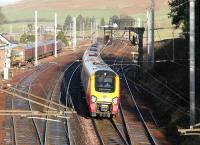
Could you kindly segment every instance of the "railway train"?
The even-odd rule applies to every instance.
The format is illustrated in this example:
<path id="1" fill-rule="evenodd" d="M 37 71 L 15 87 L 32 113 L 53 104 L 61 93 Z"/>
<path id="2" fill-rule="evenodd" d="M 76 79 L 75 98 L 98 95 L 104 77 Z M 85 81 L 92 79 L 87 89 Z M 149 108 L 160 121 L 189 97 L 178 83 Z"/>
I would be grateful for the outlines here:
<path id="1" fill-rule="evenodd" d="M 35 57 L 35 43 L 31 43 L 33 44 L 30 44 L 18 46 L 12 49 L 11 54 L 11 65 L 16 65 L 20 66 L 26 64 L 27 62 L 31 62 Z M 42 41 L 38 42 L 38 49 L 37 47 L 38 55 L 38 59 L 40 59 L 44 57 L 49 56 L 54 54 L 54 50 L 55 42 L 54 40 L 49 40 L 45 41 Z M 62 41 L 58 40 L 57 43 L 57 50 L 59 53 L 62 49 L 62 45 L 63 47 Z"/>
<path id="2" fill-rule="evenodd" d="M 83 56 L 83 64 L 82 68 L 81 77 L 82 82 L 84 91 L 86 96 L 86 101 L 89 107 L 90 111 L 90 115 L 93 117 L 99 116 L 102 117 L 112 117 L 117 115 L 119 107 L 120 99 L 120 78 L 118 74 L 117 74 L 101 59 L 100 54 L 100 48 L 98 44 L 94 44 L 86 50 Z"/>

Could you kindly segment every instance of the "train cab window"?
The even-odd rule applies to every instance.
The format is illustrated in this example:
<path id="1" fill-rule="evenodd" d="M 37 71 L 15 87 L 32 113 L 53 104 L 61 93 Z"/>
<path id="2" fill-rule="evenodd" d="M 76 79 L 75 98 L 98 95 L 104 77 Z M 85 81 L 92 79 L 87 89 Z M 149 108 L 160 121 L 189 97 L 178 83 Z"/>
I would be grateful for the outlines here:
<path id="1" fill-rule="evenodd" d="M 91 46 L 90 51 L 96 51 L 98 50 L 94 47 L 92 47 Z"/>
<path id="2" fill-rule="evenodd" d="M 23 56 L 23 51 L 12 51 L 12 55 L 18 57 Z"/>
<path id="3" fill-rule="evenodd" d="M 96 91 L 101 92 L 106 92 L 110 93 L 114 92 L 115 88 L 115 77 L 111 75 L 106 75 L 102 74 L 104 75 L 96 75 L 95 80 L 95 87 Z"/>
<path id="4" fill-rule="evenodd" d="M 91 47 L 98 47 L 98 44 L 92 44 Z"/>
<path id="5" fill-rule="evenodd" d="M 96 57 L 99 56 L 95 53 L 90 53 L 89 56 L 93 56 Z"/>

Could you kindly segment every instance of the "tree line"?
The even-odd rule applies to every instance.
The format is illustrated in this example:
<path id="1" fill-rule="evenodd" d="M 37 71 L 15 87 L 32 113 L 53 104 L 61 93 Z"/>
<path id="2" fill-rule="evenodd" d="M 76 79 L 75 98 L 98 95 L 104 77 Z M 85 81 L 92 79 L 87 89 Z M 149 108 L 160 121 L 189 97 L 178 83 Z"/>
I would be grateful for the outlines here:
<path id="1" fill-rule="evenodd" d="M 0 6 L 0 24 L 1 24 L 5 23 L 6 19 L 3 13 L 2 12 L 2 8 Z"/>
<path id="2" fill-rule="evenodd" d="M 189 30 L 189 3 L 191 3 L 187 0 L 171 0 L 170 2 L 169 0 L 170 11 L 169 16 L 172 20 L 171 22 L 174 26 L 175 24 L 175 28 L 181 28 L 183 32 L 184 36 L 186 36 L 186 38 L 188 38 Z M 199 0 L 196 0 L 195 4 L 195 8 L 196 12 L 195 11 L 196 23 L 196 31 L 198 30 L 199 32 L 199 25 L 197 25 L 199 22 L 199 18 L 200 20 L 199 16 L 200 12 L 199 13 L 200 7 L 199 9 L 200 5 Z"/>
<path id="3" fill-rule="evenodd" d="M 78 31 L 82 30 L 83 28 L 83 22 L 84 24 L 84 29 L 86 30 L 90 30 L 91 26 L 91 23 L 96 23 L 96 19 L 93 17 L 87 17 L 89 16 L 83 17 L 80 13 L 76 18 L 76 26 Z M 65 30 L 69 30 L 70 28 L 70 24 L 72 28 L 73 24 L 73 17 L 69 15 L 68 15 L 65 20 L 63 25 L 63 29 Z"/>
<path id="4" fill-rule="evenodd" d="M 134 19 L 127 15 L 121 15 L 119 16 L 115 15 L 111 16 L 107 21 L 103 16 L 100 20 L 97 20 L 95 17 L 89 17 L 87 16 L 85 17 L 80 14 L 76 17 L 76 26 L 78 31 L 81 31 L 83 28 L 83 22 L 84 24 L 84 29 L 86 30 L 90 30 L 91 28 L 91 23 L 93 24 L 97 22 L 98 21 L 98 25 L 102 26 L 107 25 L 105 24 L 112 25 L 114 23 L 115 23 L 121 26 L 132 26 L 134 22 Z M 72 27 L 73 23 L 73 17 L 69 15 L 68 15 L 65 20 L 63 25 L 63 29 L 65 30 L 69 30 L 70 28 L 70 23 Z"/>

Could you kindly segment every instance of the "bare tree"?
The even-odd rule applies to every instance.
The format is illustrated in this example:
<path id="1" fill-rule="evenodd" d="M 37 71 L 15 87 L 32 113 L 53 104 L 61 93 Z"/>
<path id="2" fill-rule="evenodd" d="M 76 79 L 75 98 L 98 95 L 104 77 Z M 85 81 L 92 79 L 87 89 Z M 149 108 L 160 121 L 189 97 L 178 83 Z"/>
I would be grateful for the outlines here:
<path id="1" fill-rule="evenodd" d="M 5 22 L 6 20 L 4 14 L 2 12 L 2 8 L 0 6 L 0 24 L 6 23 Z"/>

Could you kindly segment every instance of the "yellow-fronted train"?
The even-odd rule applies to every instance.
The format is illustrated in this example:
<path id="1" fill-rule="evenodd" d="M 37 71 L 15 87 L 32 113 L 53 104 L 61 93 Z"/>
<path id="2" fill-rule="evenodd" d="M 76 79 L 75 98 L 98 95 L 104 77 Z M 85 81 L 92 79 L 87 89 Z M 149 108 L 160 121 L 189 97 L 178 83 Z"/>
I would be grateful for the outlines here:
<path id="1" fill-rule="evenodd" d="M 115 116 L 118 112 L 120 100 L 120 80 L 119 75 L 112 70 L 101 58 L 99 52 L 100 54 L 100 47 L 98 44 L 94 44 L 86 50 L 83 56 L 83 65 L 81 74 L 81 78 L 86 97 L 86 101 L 89 106 L 90 111 L 90 115 L 93 117 L 99 116 L 102 117 L 110 117 Z"/>

